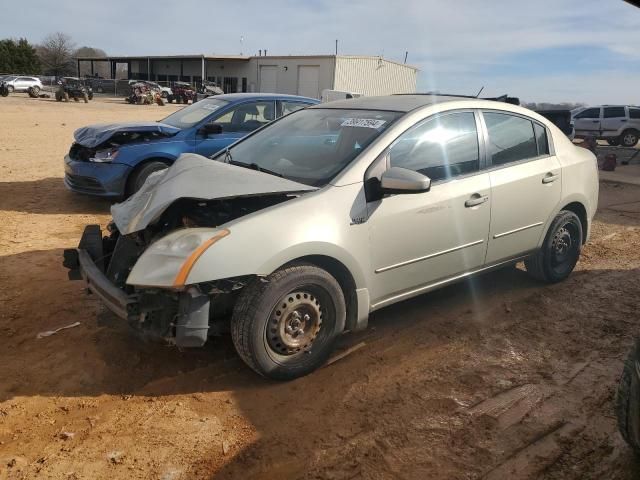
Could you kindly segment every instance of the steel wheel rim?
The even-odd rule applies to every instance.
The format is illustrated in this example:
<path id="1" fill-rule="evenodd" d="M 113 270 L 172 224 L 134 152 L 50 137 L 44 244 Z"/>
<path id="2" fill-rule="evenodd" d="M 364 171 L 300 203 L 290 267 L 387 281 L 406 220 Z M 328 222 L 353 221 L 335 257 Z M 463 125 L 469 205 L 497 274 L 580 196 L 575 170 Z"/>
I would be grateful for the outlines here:
<path id="1" fill-rule="evenodd" d="M 567 222 L 555 232 L 552 242 L 551 267 L 558 273 L 562 273 L 568 269 L 572 268 L 577 258 L 577 253 L 580 247 L 578 227 L 572 222 Z"/>
<path id="2" fill-rule="evenodd" d="M 323 313 L 323 308 L 317 296 L 309 289 L 301 288 L 282 296 L 277 303 L 270 315 L 266 331 L 267 343 L 271 350 L 281 356 L 290 356 L 309 351 L 322 329 Z"/>

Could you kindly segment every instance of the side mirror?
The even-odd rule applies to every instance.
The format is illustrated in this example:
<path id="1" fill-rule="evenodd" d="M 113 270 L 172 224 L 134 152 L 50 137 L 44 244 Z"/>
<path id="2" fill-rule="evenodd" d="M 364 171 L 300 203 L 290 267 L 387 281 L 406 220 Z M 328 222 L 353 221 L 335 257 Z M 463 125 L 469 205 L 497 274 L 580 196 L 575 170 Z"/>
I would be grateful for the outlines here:
<path id="1" fill-rule="evenodd" d="M 221 134 L 222 132 L 222 126 L 218 124 L 214 123 L 207 123 L 200 128 L 198 132 L 202 135 L 206 137 L 210 135 L 214 135 Z"/>
<path id="2" fill-rule="evenodd" d="M 426 192 L 430 190 L 431 182 L 430 178 L 418 172 L 400 167 L 391 167 L 382 174 L 380 185 L 383 194 L 402 194 Z"/>

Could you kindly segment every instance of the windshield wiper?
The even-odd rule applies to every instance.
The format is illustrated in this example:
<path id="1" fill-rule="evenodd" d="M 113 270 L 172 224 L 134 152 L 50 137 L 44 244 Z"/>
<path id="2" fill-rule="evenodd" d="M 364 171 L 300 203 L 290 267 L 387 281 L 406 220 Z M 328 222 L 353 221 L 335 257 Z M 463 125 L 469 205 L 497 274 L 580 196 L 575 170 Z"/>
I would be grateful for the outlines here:
<path id="1" fill-rule="evenodd" d="M 273 171 L 259 166 L 256 162 L 248 164 L 243 162 L 235 161 L 230 158 L 232 154 L 228 154 L 230 159 L 228 161 L 226 152 L 225 154 L 225 163 L 228 163 L 232 165 L 248 168 L 279 177 L 284 179 L 284 175 L 278 172 Z"/>

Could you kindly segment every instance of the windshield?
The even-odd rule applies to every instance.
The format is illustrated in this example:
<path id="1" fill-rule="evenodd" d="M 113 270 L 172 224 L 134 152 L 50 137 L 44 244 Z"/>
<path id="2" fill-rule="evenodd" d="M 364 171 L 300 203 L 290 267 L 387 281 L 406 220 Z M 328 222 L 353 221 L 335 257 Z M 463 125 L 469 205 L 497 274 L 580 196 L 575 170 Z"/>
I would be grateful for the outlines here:
<path id="1" fill-rule="evenodd" d="M 257 170 L 261 169 L 307 185 L 320 187 L 326 184 L 340 172 L 397 119 L 403 114 L 396 112 L 365 110 L 319 109 L 305 109 L 291 114 L 263 129 L 219 155 L 218 160 L 247 165 Z"/>
<path id="2" fill-rule="evenodd" d="M 160 122 L 166 124 L 182 129 L 189 128 L 199 123 L 214 112 L 230 103 L 224 100 L 211 98 L 200 101 L 184 108 L 170 115 Z"/>

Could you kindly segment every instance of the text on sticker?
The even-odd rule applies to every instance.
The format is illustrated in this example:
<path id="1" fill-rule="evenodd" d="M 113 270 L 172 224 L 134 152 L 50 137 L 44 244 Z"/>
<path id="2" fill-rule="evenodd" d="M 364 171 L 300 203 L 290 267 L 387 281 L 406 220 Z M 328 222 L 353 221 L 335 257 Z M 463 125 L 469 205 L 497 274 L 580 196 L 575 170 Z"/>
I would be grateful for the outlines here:
<path id="1" fill-rule="evenodd" d="M 384 120 L 377 119 L 357 118 L 346 118 L 341 124 L 342 127 L 360 127 L 378 129 L 387 122 Z"/>

